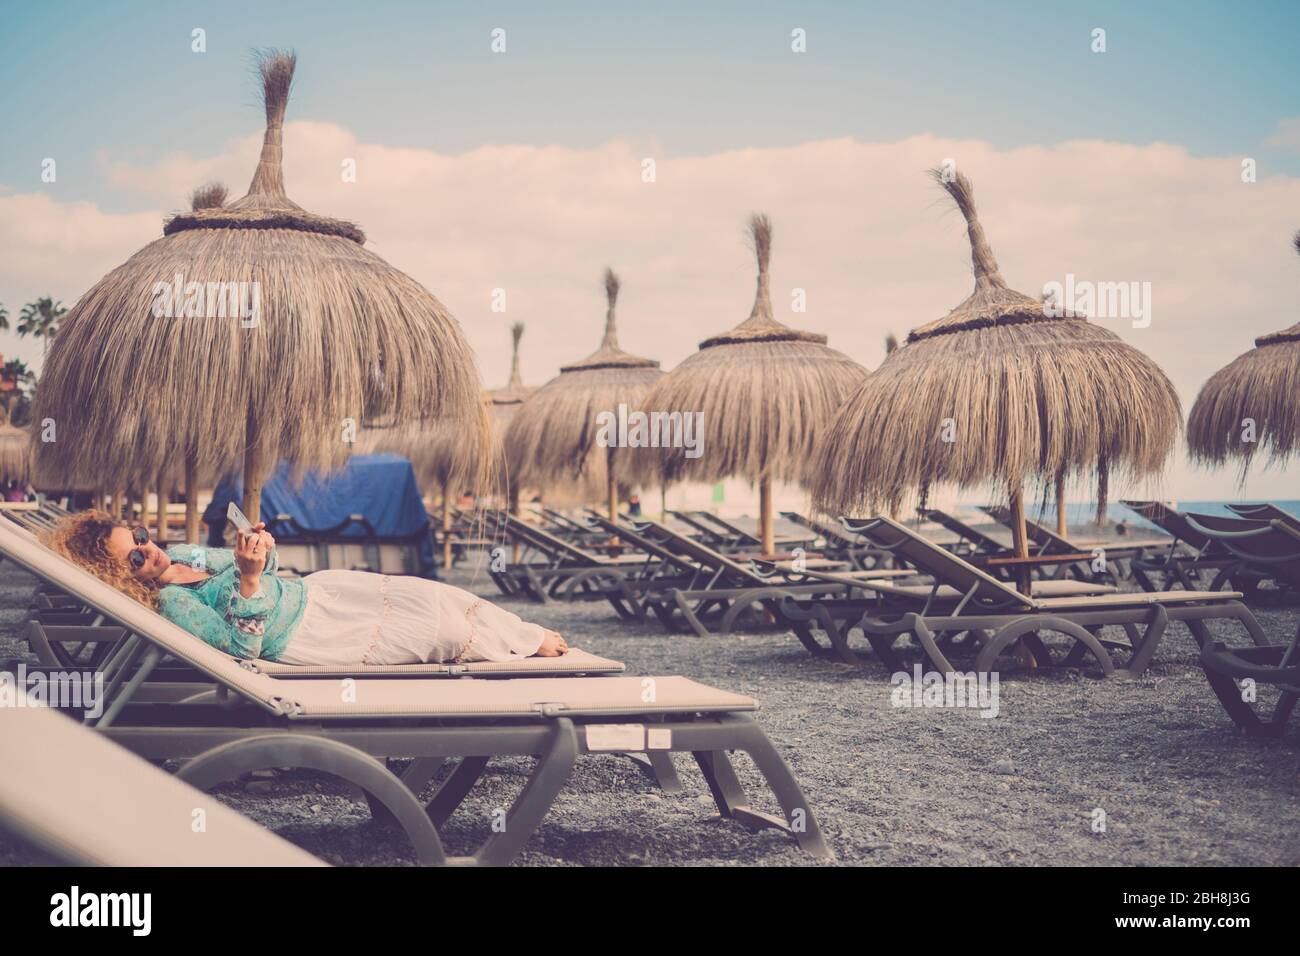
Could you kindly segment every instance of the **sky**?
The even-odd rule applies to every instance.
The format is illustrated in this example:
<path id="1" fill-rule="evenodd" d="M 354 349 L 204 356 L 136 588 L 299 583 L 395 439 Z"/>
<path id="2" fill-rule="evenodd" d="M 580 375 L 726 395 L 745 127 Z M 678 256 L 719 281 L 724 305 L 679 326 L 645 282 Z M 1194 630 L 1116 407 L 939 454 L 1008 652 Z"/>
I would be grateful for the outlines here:
<path id="1" fill-rule="evenodd" d="M 831 344 L 872 368 L 883 358 L 883 339 L 942 316 L 971 290 L 963 224 L 923 171 L 950 159 L 973 180 L 985 227 L 1008 282 L 1031 295 L 1064 278 L 1151 283 L 1150 325 L 1099 319 L 1166 369 L 1188 409 L 1202 381 L 1264 333 L 1299 321 L 1300 266 L 1290 245 L 1300 207 L 1300 102 L 1296 98 L 1300 3 L 636 3 L 36 2 L 0 0 L 0 302 L 14 319 L 24 303 L 47 293 L 69 306 L 99 277 L 160 234 L 161 221 L 202 181 L 220 179 L 239 197 L 251 176 L 263 127 L 249 50 L 270 45 L 296 48 L 300 62 L 284 137 L 288 194 L 310 210 L 360 222 L 372 249 L 428 286 L 463 323 L 489 386 L 505 382 L 509 322 L 524 320 L 523 373 L 534 384 L 596 348 L 604 315 L 601 273 L 608 263 L 622 274 L 621 343 L 672 368 L 705 337 L 740 322 L 753 302 L 753 262 L 742 229 L 753 210 L 774 219 L 773 288 L 779 318 L 829 335 Z M 1239 491 L 1236 472 L 1192 469 L 1180 452 L 1152 493 L 1188 500 L 1246 496 L 1300 498 L 1284 470 L 1255 473 Z M 0 351 L 39 364 L 40 346 L 0 331 Z M 491 311 L 494 289 L 506 290 L 506 312 Z M 343 161 L 356 161 L 357 182 L 342 182 Z M 41 181 L 44 160 L 56 161 L 56 181 Z M 493 30 L 504 30 L 505 52 L 492 52 Z M 804 31 L 806 52 L 792 50 L 792 31 Z M 1254 162 L 1255 182 L 1242 182 L 1243 160 Z M 205 52 L 193 51 L 193 30 L 204 30 Z M 645 160 L 655 161 L 655 182 L 643 182 Z M 792 311 L 800 288 L 808 310 Z"/>

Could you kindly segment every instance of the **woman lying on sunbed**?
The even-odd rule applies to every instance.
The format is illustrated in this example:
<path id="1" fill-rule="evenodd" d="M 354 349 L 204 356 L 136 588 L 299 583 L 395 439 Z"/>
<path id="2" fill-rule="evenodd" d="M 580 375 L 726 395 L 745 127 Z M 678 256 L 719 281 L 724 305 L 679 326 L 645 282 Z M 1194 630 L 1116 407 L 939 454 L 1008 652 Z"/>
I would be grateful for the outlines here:
<path id="1" fill-rule="evenodd" d="M 179 545 L 163 549 L 150 540 L 145 529 L 124 524 L 99 511 L 86 511 L 66 518 L 46 535 L 46 543 L 104 581 L 217 648 L 236 657 L 305 665 L 393 664 L 439 662 L 501 661 L 530 656 L 558 657 L 569 649 L 561 636 L 460 589 L 429 579 L 344 570 L 323 570 L 297 580 L 278 577 L 274 539 L 261 523 L 239 537 L 235 550 Z"/>

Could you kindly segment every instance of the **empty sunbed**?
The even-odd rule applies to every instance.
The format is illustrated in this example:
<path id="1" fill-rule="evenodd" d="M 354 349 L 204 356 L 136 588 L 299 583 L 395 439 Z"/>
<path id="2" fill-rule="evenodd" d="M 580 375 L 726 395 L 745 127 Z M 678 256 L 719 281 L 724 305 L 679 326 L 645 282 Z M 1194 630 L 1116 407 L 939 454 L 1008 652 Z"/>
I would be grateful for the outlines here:
<path id="1" fill-rule="evenodd" d="M 845 583 L 799 579 L 804 570 L 839 570 L 844 564 L 808 558 L 772 562 L 772 574 L 762 575 L 747 560 L 728 555 L 651 520 L 628 524 L 631 531 L 696 568 L 689 581 L 626 581 L 617 583 L 614 594 L 640 618 L 649 609 L 669 632 L 691 632 L 703 637 L 716 633 L 727 634 L 746 616 L 765 611 L 774 623 L 780 600 L 788 596 L 846 593 Z M 844 579 L 867 581 L 909 576 L 910 572 L 891 569 L 843 572 Z"/>
<path id="2" fill-rule="evenodd" d="M 960 554 L 1001 554 L 1009 552 L 1008 546 L 947 512 L 937 509 L 920 509 L 922 517 L 937 524 L 958 536 L 952 550 Z"/>
<path id="3" fill-rule="evenodd" d="M 1143 589 L 1150 591 L 1167 590 L 1179 586 L 1192 590 L 1219 590 L 1227 581 L 1220 573 L 1239 562 L 1230 553 L 1211 537 L 1195 529 L 1183 514 L 1161 501 L 1127 501 L 1123 504 L 1170 535 L 1173 541 L 1168 549 L 1134 557 L 1130 564 L 1133 577 Z M 1207 583 L 1201 580 L 1206 574 L 1211 580 Z"/>
<path id="4" fill-rule="evenodd" d="M 1249 503 L 1247 504 L 1227 504 L 1228 509 L 1243 518 L 1259 520 L 1279 520 L 1296 528 L 1300 529 L 1300 518 L 1275 504 L 1271 503 Z"/>
<path id="5" fill-rule="evenodd" d="M 961 604 L 965 596 L 964 592 L 938 578 L 926 584 L 905 584 L 887 580 L 852 581 L 834 573 L 807 571 L 803 577 L 846 585 L 844 594 L 784 598 L 780 604 L 780 616 L 804 646 L 815 654 L 829 653 L 846 663 L 861 663 L 863 658 L 849 645 L 848 632 L 866 615 L 881 617 L 911 612 L 924 615 L 952 610 Z M 1068 579 L 1031 580 L 1031 597 L 1036 599 L 1057 598 L 1079 598 L 1117 592 L 1117 588 L 1103 583 Z M 823 646 L 813 632 L 814 626 L 821 631 L 830 647 Z M 927 577 L 918 571 L 912 571 L 916 577 Z"/>
<path id="6" fill-rule="evenodd" d="M 1272 581 L 1278 591 L 1289 592 L 1300 589 L 1300 576 L 1295 573 L 1291 557 L 1295 549 L 1287 530 L 1300 532 L 1300 526 L 1292 519 L 1252 519 L 1189 512 L 1184 517 L 1192 529 L 1208 538 L 1231 558 L 1216 576 L 1211 589 L 1230 586 L 1253 599 L 1264 597 L 1263 583 Z"/>
<path id="7" fill-rule="evenodd" d="M 39 706 L 0 707 L 0 826 L 64 863 L 76 865 L 131 866 L 320 866 L 324 863 L 218 801 L 54 710 Z"/>
<path id="8" fill-rule="evenodd" d="M 1201 649 L 1201 662 L 1208 681 L 1230 717 L 1246 733 L 1259 736 L 1280 736 L 1300 696 L 1300 628 L 1289 643 L 1250 648 L 1229 648 L 1218 642 L 1210 642 Z M 1300 586 L 1300 529 L 1293 520 L 1274 518 L 1267 521 L 1250 521 L 1250 527 L 1221 532 L 1204 527 L 1203 516 L 1190 515 L 1193 524 L 1214 536 L 1234 553 L 1258 567 L 1268 568 L 1275 577 L 1293 587 Z M 1276 696 L 1268 713 L 1267 688 L 1273 686 Z"/>
<path id="9" fill-rule="evenodd" d="M 781 511 L 781 515 L 788 521 L 806 528 L 818 537 L 821 541 L 814 540 L 814 547 L 829 558 L 846 561 L 859 570 L 871 570 L 882 566 L 880 554 L 861 538 L 846 533 L 841 526 L 793 511 Z"/>
<path id="10" fill-rule="evenodd" d="M 902 666 L 893 646 L 905 635 L 913 635 L 933 667 L 946 674 L 957 670 L 943 649 L 946 635 L 965 635 L 975 653 L 974 669 L 984 674 L 992 670 L 1001 654 L 1022 641 L 1038 663 L 1077 665 L 1092 657 L 1103 674 L 1138 675 L 1146 669 L 1170 621 L 1183 621 L 1201 646 L 1210 642 L 1205 622 L 1224 618 L 1239 622 L 1257 646 L 1269 643 L 1265 633 L 1237 593 L 1187 591 L 1123 593 L 1043 598 L 1026 596 L 959 557 L 884 516 L 860 522 L 845 522 L 849 529 L 863 534 L 879 547 L 892 552 L 912 566 L 955 588 L 962 596 L 954 606 L 900 612 L 893 608 L 864 614 L 857 624 L 879 657 L 894 671 Z M 1064 659 L 1057 662 L 1036 635 L 1040 632 L 1055 632 L 1071 638 L 1074 642 Z M 1102 627 L 1121 627 L 1127 639 L 1123 643 L 1099 638 Z M 1108 649 L 1127 653 L 1117 668 Z"/>
<path id="11" fill-rule="evenodd" d="M 680 676 L 511 679 L 491 681 L 286 679 L 249 670 L 50 551 L 35 545 L 18 530 L 0 521 L 0 552 L 36 575 L 65 588 L 134 632 L 139 640 L 106 666 L 101 714 L 84 718 L 106 736 L 149 760 L 184 759 L 179 777 L 204 791 L 259 768 L 294 767 L 327 771 L 363 789 L 378 816 L 402 826 L 422 863 L 507 863 L 523 848 L 572 773 L 577 757 L 589 753 L 692 753 L 723 815 L 751 826 L 782 827 L 809 853 L 830 854 L 789 767 L 749 715 L 757 706 L 754 699 L 709 687 Z M 501 824 L 472 856 L 449 859 L 436 829 L 463 802 L 491 759 L 502 756 L 535 756 L 537 766 Z M 214 696 L 182 702 L 141 700 L 135 695 L 166 654 L 180 659 L 218 687 Z M 748 753 L 782 807 L 782 817 L 759 812 L 750 804 L 729 761 L 733 749 Z M 460 761 L 427 804 L 416 797 L 447 760 Z M 400 777 L 387 768 L 383 760 L 416 757 Z"/>
<path id="12" fill-rule="evenodd" d="M 528 524 L 507 513 L 501 512 L 494 517 L 504 538 L 522 548 L 519 560 L 509 562 L 494 560 L 488 566 L 489 574 L 500 591 L 508 596 L 525 598 L 538 603 L 548 603 L 552 599 L 601 599 L 611 583 L 624 578 L 652 576 L 659 572 L 652 557 L 642 553 L 600 554 L 590 548 Z"/>
<path id="13" fill-rule="evenodd" d="M 725 519 L 712 512 L 700 510 L 693 513 L 701 520 L 721 530 L 723 534 L 732 537 L 735 547 L 749 549 L 762 547 L 762 540 L 757 535 L 741 528 L 733 522 Z M 815 535 L 806 534 L 788 535 L 774 535 L 774 544 L 785 547 L 808 545 L 815 539 Z"/>
<path id="14" fill-rule="evenodd" d="M 1131 559 L 1153 553 L 1162 553 L 1170 548 L 1171 543 L 1168 539 L 1112 540 L 1091 539 L 1081 540 L 1072 540 L 1037 522 L 1025 519 L 1026 535 L 1034 547 L 1034 553 L 1042 555 L 1096 552 L 1103 551 L 1108 565 L 1116 565 L 1120 573 L 1111 577 L 1127 576 Z M 1001 524 L 1010 529 L 1013 521 L 1011 510 L 1005 506 L 980 506 L 982 510 Z M 1080 562 L 1073 565 L 1076 569 L 1084 566 L 1087 562 Z M 1070 565 L 1061 565 L 1062 573 Z"/>

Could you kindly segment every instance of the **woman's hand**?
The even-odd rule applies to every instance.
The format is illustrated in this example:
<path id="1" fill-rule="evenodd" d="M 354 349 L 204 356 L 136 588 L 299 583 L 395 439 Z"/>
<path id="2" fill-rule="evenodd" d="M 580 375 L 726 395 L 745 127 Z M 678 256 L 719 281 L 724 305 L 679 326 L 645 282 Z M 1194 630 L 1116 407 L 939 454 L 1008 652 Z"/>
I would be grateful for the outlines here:
<path id="1" fill-rule="evenodd" d="M 276 544 L 274 537 L 265 529 L 265 522 L 260 522 L 253 526 L 253 531 L 256 532 L 264 544 L 267 555 L 274 549 Z"/>
<path id="2" fill-rule="evenodd" d="M 256 592 L 260 585 L 260 577 L 265 568 L 270 549 L 274 544 L 274 539 L 264 531 L 264 524 L 260 523 L 249 532 L 240 532 L 234 551 L 234 556 L 241 578 L 241 592 L 246 597 Z"/>

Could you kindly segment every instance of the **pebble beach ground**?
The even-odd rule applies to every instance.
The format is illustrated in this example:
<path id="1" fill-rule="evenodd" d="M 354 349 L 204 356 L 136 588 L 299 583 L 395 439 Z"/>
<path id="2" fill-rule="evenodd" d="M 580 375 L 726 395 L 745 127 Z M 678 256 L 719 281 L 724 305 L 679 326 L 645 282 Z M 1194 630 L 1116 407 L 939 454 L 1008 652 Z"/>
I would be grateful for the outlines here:
<path id="1" fill-rule="evenodd" d="M 1098 679 L 1073 671 L 1003 672 L 997 717 L 985 720 L 976 710 L 893 707 L 889 675 L 880 664 L 848 665 L 811 656 L 791 634 L 771 631 L 705 638 L 665 634 L 656 622 L 628 627 L 602 602 L 539 606 L 502 598 L 482 570 L 458 566 L 446 578 L 565 635 L 572 645 L 626 662 L 629 674 L 681 675 L 760 699 L 758 721 L 792 767 L 840 865 L 1300 865 L 1300 728 L 1273 742 L 1239 736 L 1209 689 L 1197 662 L 1195 641 L 1182 625 L 1171 626 L 1148 673 L 1138 680 Z M 676 758 L 684 792 L 666 795 L 627 758 L 606 755 L 581 758 L 576 773 L 520 859 L 519 865 L 817 865 L 779 831 L 755 832 L 718 817 L 703 780 L 689 758 Z M 352 865 L 409 865 L 415 861 L 401 834 L 373 823 L 363 802 L 330 777 L 302 772 L 277 772 L 220 789 L 224 801 L 333 863 Z M 508 759 L 497 761 L 443 831 L 450 852 L 469 852 L 489 833 L 494 811 L 511 803 L 531 762 Z M 7 563 L 0 565 L 0 660 L 28 655 L 20 636 L 34 580 Z M 1265 607 L 1257 613 L 1275 641 L 1289 641 L 1297 625 L 1297 607 Z M 0 865 L 39 862 L 34 853 L 0 832 Z M 762 809 L 777 809 L 750 765 L 738 757 L 740 775 Z M 1244 636 L 1216 623 L 1215 633 L 1240 644 Z"/>

